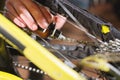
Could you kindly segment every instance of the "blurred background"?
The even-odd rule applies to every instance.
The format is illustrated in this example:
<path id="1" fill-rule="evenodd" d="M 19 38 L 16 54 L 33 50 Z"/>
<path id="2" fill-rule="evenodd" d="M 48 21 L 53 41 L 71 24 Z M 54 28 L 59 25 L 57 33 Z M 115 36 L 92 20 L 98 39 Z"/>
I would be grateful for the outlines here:
<path id="1" fill-rule="evenodd" d="M 102 18 L 106 21 L 112 23 L 116 28 L 120 30 L 120 0 L 70 0 L 70 1 L 79 7 L 83 8 L 96 15 Z"/>

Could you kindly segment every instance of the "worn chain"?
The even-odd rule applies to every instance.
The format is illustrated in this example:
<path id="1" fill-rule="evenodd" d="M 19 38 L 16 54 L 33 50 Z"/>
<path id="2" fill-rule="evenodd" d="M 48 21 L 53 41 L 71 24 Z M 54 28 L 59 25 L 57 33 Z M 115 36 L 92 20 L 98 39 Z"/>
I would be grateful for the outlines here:
<path id="1" fill-rule="evenodd" d="M 105 42 L 102 44 L 100 44 L 100 47 L 96 49 L 96 53 L 98 57 L 101 57 L 105 59 L 110 62 L 119 62 L 120 60 L 119 56 L 120 58 L 120 40 L 118 39 L 113 40 L 115 41 L 111 40 L 109 42 Z"/>
<path id="2" fill-rule="evenodd" d="M 119 56 L 120 58 L 120 40 L 119 39 L 115 39 L 113 42 L 113 40 L 109 40 L 109 42 L 104 42 L 101 44 L 99 44 L 101 45 L 97 47 L 95 53 L 92 54 L 97 54 L 98 57 L 98 54 L 100 58 L 101 57 L 105 59 L 110 62 L 119 62 L 120 60 Z M 90 42 L 84 41 L 77 41 L 79 44 L 88 44 L 92 46 L 96 44 Z M 67 40 L 68 39 L 63 39 L 70 42 L 75 42 L 75 40 L 71 39 Z M 75 47 L 71 46 L 74 50 L 75 50 L 75 49 L 77 46 L 76 47 L 74 46 Z M 63 50 L 62 47 L 61 49 Z M 64 45 L 64 47 L 65 47 L 65 46 Z M 69 46 L 69 47 L 70 47 L 70 46 Z"/>
<path id="3" fill-rule="evenodd" d="M 96 50 L 101 53 L 102 52 L 111 52 L 109 53 L 113 52 L 111 53 L 115 52 L 113 53 L 118 52 L 120 52 L 120 40 L 119 39 L 115 39 L 113 42 L 113 40 L 109 40 L 109 42 L 105 42 L 102 44 L 100 44 L 100 47 Z"/>

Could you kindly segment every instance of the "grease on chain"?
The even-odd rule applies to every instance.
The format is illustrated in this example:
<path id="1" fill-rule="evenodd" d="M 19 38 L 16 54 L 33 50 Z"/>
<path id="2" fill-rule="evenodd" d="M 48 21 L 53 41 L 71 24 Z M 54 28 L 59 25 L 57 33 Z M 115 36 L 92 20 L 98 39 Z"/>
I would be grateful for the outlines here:
<path id="1" fill-rule="evenodd" d="M 97 56 L 102 58 L 108 61 L 109 62 L 119 62 L 120 60 L 119 56 L 120 58 L 120 40 L 119 39 L 115 39 L 113 42 L 113 40 L 109 40 L 108 44 L 107 42 L 104 42 L 104 43 L 100 45 L 100 47 L 96 49 L 96 52 L 95 52 Z"/>
<path id="2" fill-rule="evenodd" d="M 108 44 L 107 42 L 105 42 L 102 44 L 100 44 L 100 47 L 96 49 L 99 53 L 107 52 L 111 52 L 109 53 L 114 52 L 115 53 L 116 52 L 120 52 L 120 40 L 118 39 L 113 40 L 115 41 L 109 40 Z"/>
<path id="3" fill-rule="evenodd" d="M 109 42 L 104 42 L 102 44 L 100 44 L 100 46 L 96 48 L 96 50 L 95 53 L 92 54 L 97 54 L 97 56 L 101 57 L 107 60 L 108 62 L 119 62 L 120 61 L 120 58 L 119 57 L 120 57 L 120 40 L 119 39 L 116 39 L 113 41 L 113 40 L 109 40 Z M 87 44 L 88 45 L 88 44 L 92 46 L 97 46 L 94 43 L 91 42 L 87 42 L 87 41 L 77 41 L 79 44 Z M 71 40 L 71 41 L 75 41 L 75 40 Z M 69 41 L 70 41 L 70 40 Z M 77 46 L 76 47 L 77 47 Z"/>

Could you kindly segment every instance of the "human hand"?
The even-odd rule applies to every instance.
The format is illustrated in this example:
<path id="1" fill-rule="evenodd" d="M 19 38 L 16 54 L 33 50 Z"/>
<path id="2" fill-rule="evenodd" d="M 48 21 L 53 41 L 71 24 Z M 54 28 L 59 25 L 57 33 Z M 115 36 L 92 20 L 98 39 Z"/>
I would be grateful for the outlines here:
<path id="1" fill-rule="evenodd" d="M 6 0 L 6 2 L 5 7 L 7 11 L 6 10 L 5 16 L 9 18 L 11 20 L 17 25 L 20 27 L 25 28 L 23 27 L 27 27 L 31 30 L 34 31 L 38 29 L 38 25 L 39 26 L 44 29 L 46 29 L 49 25 L 49 24 L 55 20 L 56 22 L 56 28 L 60 29 L 63 25 L 66 20 L 66 18 L 60 15 L 57 15 L 55 16 L 50 13 L 49 9 L 41 5 L 36 4 L 36 3 L 31 0 Z"/>

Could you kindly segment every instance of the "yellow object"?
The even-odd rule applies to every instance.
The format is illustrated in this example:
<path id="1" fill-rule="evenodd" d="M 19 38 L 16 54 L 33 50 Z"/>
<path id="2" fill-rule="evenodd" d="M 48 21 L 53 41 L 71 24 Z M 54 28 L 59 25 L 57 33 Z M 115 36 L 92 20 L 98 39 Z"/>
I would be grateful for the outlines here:
<path id="1" fill-rule="evenodd" d="M 109 33 L 110 31 L 109 27 L 105 25 L 102 25 L 102 29 L 101 32 L 105 34 Z"/>
<path id="2" fill-rule="evenodd" d="M 12 74 L 1 71 L 0 72 L 0 80 L 24 80 Z"/>
<path id="3" fill-rule="evenodd" d="M 79 64 L 82 66 L 90 67 L 91 68 L 96 69 L 107 72 L 111 70 L 110 69 L 108 65 L 106 60 L 102 58 L 97 56 L 98 55 L 93 55 L 95 56 L 90 56 L 85 58 L 81 60 Z"/>
<path id="4" fill-rule="evenodd" d="M 3 38 L 11 44 L 16 48 L 20 50 L 24 55 L 27 58 L 32 62 L 39 68 L 46 72 L 49 76 L 56 80 L 85 80 L 85 78 L 81 76 L 75 71 L 66 65 L 60 60 L 51 53 L 40 44 L 38 43 L 29 36 L 19 28 L 11 22 L 1 14 L 0 15 L 0 33 L 2 34 L 1 37 Z"/>

